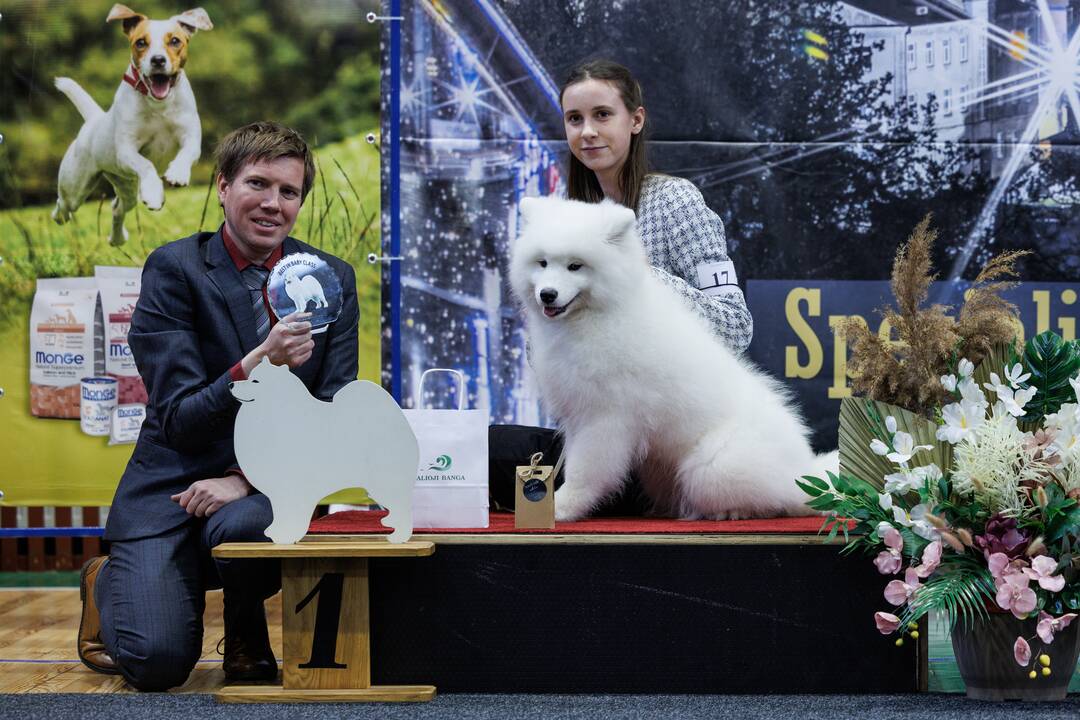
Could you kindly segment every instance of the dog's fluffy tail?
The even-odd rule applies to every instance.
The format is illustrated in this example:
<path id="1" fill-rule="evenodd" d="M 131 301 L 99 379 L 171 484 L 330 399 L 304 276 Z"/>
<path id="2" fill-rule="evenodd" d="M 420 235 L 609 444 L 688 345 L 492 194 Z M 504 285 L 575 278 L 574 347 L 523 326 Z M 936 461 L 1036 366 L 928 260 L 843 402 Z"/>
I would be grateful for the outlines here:
<path id="1" fill-rule="evenodd" d="M 80 85 L 70 78 L 58 77 L 54 82 L 56 88 L 66 95 L 75 106 L 86 122 L 105 113 L 96 102 Z"/>

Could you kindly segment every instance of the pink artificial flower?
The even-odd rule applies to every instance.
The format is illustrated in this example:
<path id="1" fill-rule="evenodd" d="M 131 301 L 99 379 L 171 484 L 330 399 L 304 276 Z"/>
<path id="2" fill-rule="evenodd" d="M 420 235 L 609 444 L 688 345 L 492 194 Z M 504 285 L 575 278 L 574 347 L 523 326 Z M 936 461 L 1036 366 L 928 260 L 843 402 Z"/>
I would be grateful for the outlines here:
<path id="1" fill-rule="evenodd" d="M 883 539 L 884 543 L 889 549 L 880 553 L 874 561 L 880 573 L 888 575 L 894 574 L 898 572 L 902 566 L 902 558 L 901 551 L 903 547 L 903 539 L 900 533 L 894 528 L 890 527 L 886 532 Z"/>
<path id="2" fill-rule="evenodd" d="M 1044 643 L 1049 644 L 1053 641 L 1054 633 L 1058 632 L 1066 628 L 1077 617 L 1076 613 L 1067 614 L 1055 619 L 1050 615 L 1044 611 L 1040 611 L 1037 626 L 1037 634 Z"/>
<path id="3" fill-rule="evenodd" d="M 883 612 L 876 612 L 874 616 L 877 628 L 881 634 L 886 635 L 893 633 L 899 627 L 900 619 L 895 615 Z"/>
<path id="4" fill-rule="evenodd" d="M 1036 607 L 1037 599 L 1034 591 L 1028 587 L 1030 579 L 1021 572 L 1003 575 L 1003 582 L 999 585 L 996 600 L 1001 609 L 1010 610 L 1017 619 L 1023 619 Z"/>
<path id="5" fill-rule="evenodd" d="M 906 572 L 904 581 L 894 580 L 887 584 L 884 592 L 884 596 L 887 601 L 896 606 L 904 605 L 914 592 L 920 585 L 918 576 L 914 568 L 909 568 Z"/>
<path id="6" fill-rule="evenodd" d="M 1032 567 L 1023 569 L 1024 574 L 1030 579 L 1037 580 L 1041 588 L 1053 592 L 1061 591 L 1065 584 L 1064 576 L 1052 574 L 1058 563 L 1052 557 L 1041 555 L 1034 558 L 1031 563 Z"/>
<path id="7" fill-rule="evenodd" d="M 1029 644 L 1022 636 L 1018 636 L 1014 644 L 1014 658 L 1018 665 L 1025 667 L 1031 662 L 1031 650 Z"/>
<path id="8" fill-rule="evenodd" d="M 922 556 L 922 564 L 915 569 L 919 578 L 927 578 L 933 573 L 940 564 L 942 549 L 942 542 L 936 539 L 935 541 L 927 545 Z"/>
<path id="9" fill-rule="evenodd" d="M 992 553 L 988 558 L 988 567 L 995 582 L 1001 580 L 1002 574 L 1009 564 L 1009 558 L 1003 553 Z"/>

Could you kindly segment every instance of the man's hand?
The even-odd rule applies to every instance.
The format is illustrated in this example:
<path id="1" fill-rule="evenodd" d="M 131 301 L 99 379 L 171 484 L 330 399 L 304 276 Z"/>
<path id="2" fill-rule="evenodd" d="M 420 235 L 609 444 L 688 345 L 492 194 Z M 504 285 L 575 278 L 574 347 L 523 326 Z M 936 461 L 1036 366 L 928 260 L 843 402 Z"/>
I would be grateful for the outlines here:
<path id="1" fill-rule="evenodd" d="M 238 475 L 233 474 L 223 477 L 206 479 L 194 482 L 189 488 L 181 493 L 171 496 L 171 500 L 175 501 L 191 515 L 198 517 L 208 517 L 225 505 L 250 494 L 251 486 L 244 478 Z"/>
<path id="2" fill-rule="evenodd" d="M 245 375 L 249 375 L 264 357 L 269 358 L 270 362 L 276 365 L 286 365 L 291 368 L 299 367 L 310 358 L 314 347 L 310 323 L 306 320 L 311 317 L 311 313 L 295 312 L 283 318 L 272 327 L 266 339 L 242 360 L 242 365 Z"/>

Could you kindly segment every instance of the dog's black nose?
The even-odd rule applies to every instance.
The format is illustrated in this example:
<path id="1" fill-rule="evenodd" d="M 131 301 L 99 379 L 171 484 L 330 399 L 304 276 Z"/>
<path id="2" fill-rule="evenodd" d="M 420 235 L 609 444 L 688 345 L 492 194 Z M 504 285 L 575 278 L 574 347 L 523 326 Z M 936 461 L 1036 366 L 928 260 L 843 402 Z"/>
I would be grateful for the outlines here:
<path id="1" fill-rule="evenodd" d="M 159 55 L 154 55 L 150 59 L 151 66 L 157 68 L 165 66 L 166 60 L 165 56 Z"/>
<path id="2" fill-rule="evenodd" d="M 549 304 L 553 302 L 557 299 L 558 295 L 557 291 L 550 288 L 546 288 L 541 290 L 539 294 L 541 299 L 543 303 Z"/>

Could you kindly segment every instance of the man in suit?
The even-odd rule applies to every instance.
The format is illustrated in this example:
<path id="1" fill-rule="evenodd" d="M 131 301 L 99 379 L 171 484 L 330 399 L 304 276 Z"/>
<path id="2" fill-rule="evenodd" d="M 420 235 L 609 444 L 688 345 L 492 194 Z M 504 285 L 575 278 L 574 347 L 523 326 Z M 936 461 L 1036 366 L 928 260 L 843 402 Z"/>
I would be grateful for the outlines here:
<path id="1" fill-rule="evenodd" d="M 270 502 L 250 486 L 235 462 L 232 430 L 239 405 L 229 391 L 230 382 L 243 379 L 264 358 L 277 365 L 288 365 L 315 397 L 329 401 L 337 390 L 356 378 L 358 310 L 354 270 L 345 262 L 288 236 L 315 177 L 310 149 L 296 131 L 265 121 L 239 128 L 222 140 L 217 150 L 217 189 L 225 220 L 217 233 L 202 232 L 167 244 L 153 251 L 144 265 L 141 295 L 133 314 L 128 340 L 149 396 L 145 423 L 113 500 L 104 538 L 112 543 L 110 556 L 90 559 L 82 571 L 83 612 L 79 637 L 79 658 L 95 671 L 122 674 L 136 689 L 161 690 L 184 683 L 201 654 L 205 590 L 223 586 L 225 621 L 224 672 L 232 680 L 272 680 L 278 670 L 268 639 L 263 602 L 280 588 L 280 568 L 274 560 L 214 560 L 209 551 L 224 541 L 267 541 L 263 531 L 272 519 Z M 275 322 L 265 295 L 266 275 L 281 256 L 301 252 L 319 255 L 338 276 L 343 292 L 341 314 L 324 332 L 314 334 L 305 314 L 295 313 Z M 291 450 L 267 447 L 267 453 Z"/>

